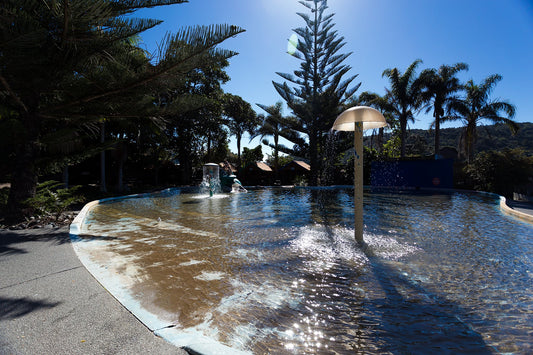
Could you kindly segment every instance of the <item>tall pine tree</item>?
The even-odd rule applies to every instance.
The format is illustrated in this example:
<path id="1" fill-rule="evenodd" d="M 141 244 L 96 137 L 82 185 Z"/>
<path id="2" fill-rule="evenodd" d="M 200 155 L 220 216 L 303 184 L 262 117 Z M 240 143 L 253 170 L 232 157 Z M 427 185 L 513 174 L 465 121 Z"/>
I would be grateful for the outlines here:
<path id="1" fill-rule="evenodd" d="M 351 67 L 344 63 L 351 53 L 339 53 L 345 45 L 344 38 L 334 29 L 333 14 L 326 14 L 327 7 L 327 0 L 303 0 L 299 2 L 309 10 L 311 14 L 297 13 L 305 22 L 305 26 L 294 30 L 298 38 L 297 45 L 293 53 L 289 53 L 301 61 L 299 70 L 295 70 L 293 74 L 276 73 L 287 81 L 281 83 L 273 82 L 275 88 L 298 119 L 298 130 L 308 137 L 309 145 L 308 156 L 311 168 L 310 185 L 316 185 L 320 183 L 319 178 L 323 163 L 326 136 L 336 118 L 341 112 L 346 102 L 351 99 L 359 87 L 360 83 L 350 87 L 357 75 L 351 76 L 345 79 Z"/>

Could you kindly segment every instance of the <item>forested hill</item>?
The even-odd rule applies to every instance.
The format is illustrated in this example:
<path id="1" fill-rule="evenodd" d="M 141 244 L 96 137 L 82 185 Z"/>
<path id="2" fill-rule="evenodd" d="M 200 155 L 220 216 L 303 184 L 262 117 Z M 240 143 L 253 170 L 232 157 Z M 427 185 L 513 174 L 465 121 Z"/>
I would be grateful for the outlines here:
<path id="1" fill-rule="evenodd" d="M 510 130 L 506 125 L 500 124 L 496 125 L 480 126 L 477 129 L 478 137 L 476 147 L 476 152 L 491 150 L 503 150 L 506 148 L 523 148 L 531 157 L 533 154 L 533 123 L 518 123 L 519 127 L 519 131 L 513 136 Z M 408 145 L 416 146 L 418 151 L 425 150 L 425 154 L 431 154 L 433 150 L 434 140 L 434 130 L 413 129 L 409 131 Z M 446 147 L 458 148 L 461 135 L 464 131 L 463 127 L 451 128 L 441 129 L 441 140 L 440 144 L 441 148 Z M 427 145 L 426 149 L 422 148 Z"/>

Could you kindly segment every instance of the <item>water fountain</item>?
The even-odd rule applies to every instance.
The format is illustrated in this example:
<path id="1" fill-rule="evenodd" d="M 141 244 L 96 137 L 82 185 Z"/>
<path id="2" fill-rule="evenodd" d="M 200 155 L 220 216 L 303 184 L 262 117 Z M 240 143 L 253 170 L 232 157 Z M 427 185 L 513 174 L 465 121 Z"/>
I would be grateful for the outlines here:
<path id="1" fill-rule="evenodd" d="M 242 184 L 234 174 L 229 174 L 231 175 L 225 175 L 221 177 L 221 184 L 223 191 L 234 193 L 241 192 L 247 192 L 247 191 Z"/>
<path id="2" fill-rule="evenodd" d="M 355 238 L 360 244 L 364 243 L 363 236 L 363 154 L 363 130 L 385 127 L 387 123 L 383 115 L 378 111 L 370 107 L 362 106 L 358 106 L 345 110 L 342 114 L 338 116 L 333 125 L 331 130 L 344 131 L 354 131 L 354 152 L 355 156 L 354 163 L 354 214 Z"/>
<path id="3" fill-rule="evenodd" d="M 201 185 L 203 191 L 207 191 L 211 198 L 215 194 L 220 192 L 221 188 L 219 172 L 219 165 L 214 163 L 208 163 L 203 166 L 203 179 Z"/>

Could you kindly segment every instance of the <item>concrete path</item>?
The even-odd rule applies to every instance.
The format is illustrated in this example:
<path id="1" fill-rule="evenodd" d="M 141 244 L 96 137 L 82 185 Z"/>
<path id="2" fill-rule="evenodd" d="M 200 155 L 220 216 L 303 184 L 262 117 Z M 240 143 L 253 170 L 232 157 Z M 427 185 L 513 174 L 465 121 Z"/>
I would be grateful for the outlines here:
<path id="1" fill-rule="evenodd" d="M 533 203 L 529 202 L 507 200 L 507 205 L 513 209 L 517 210 L 519 211 L 533 216 Z"/>
<path id="2" fill-rule="evenodd" d="M 529 202 L 516 201 L 510 200 L 505 200 L 505 206 L 501 207 L 504 213 L 508 213 L 520 219 L 528 222 L 533 223 L 533 203 Z"/>
<path id="3" fill-rule="evenodd" d="M 130 313 L 98 283 L 79 261 L 71 245 L 67 226 L 59 229 L 48 228 L 18 231 L 0 230 L 0 354 L 188 354 L 184 351 L 157 337 Z"/>

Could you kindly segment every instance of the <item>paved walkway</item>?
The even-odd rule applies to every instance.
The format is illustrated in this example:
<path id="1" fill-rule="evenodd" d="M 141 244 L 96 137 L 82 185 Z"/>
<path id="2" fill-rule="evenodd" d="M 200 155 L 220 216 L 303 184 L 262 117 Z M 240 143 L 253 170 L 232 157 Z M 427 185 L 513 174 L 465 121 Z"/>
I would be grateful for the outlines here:
<path id="1" fill-rule="evenodd" d="M 511 211 L 514 216 L 526 221 L 533 223 L 533 203 L 529 202 L 516 201 L 510 200 L 506 200 L 506 204 L 508 208 L 510 208 Z M 514 213 L 514 211 L 516 211 L 519 213 Z"/>
<path id="2" fill-rule="evenodd" d="M 507 200 L 507 205 L 512 208 L 514 209 L 530 215 L 533 215 L 533 203 L 528 202 L 516 201 L 511 201 Z"/>
<path id="3" fill-rule="evenodd" d="M 0 354 L 183 354 L 187 353 L 156 336 L 130 313 L 98 283 L 79 261 L 71 245 L 67 226 L 59 229 L 46 228 L 21 231 L 0 230 Z"/>

